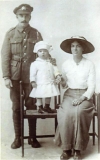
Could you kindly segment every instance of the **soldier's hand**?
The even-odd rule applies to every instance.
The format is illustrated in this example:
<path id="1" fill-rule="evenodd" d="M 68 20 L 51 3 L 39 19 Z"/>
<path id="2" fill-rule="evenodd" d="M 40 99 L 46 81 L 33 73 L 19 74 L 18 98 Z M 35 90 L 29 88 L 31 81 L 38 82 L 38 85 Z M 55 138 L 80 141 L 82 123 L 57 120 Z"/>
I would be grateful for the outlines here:
<path id="1" fill-rule="evenodd" d="M 38 87 L 37 86 L 36 82 L 31 82 L 32 87 L 34 88 Z"/>
<path id="2" fill-rule="evenodd" d="M 56 59 L 51 57 L 50 58 L 50 62 L 51 64 L 56 66 Z"/>
<path id="3" fill-rule="evenodd" d="M 5 86 L 10 89 L 12 86 L 13 88 L 12 81 L 11 80 L 7 78 L 6 80 L 5 78 Z"/>

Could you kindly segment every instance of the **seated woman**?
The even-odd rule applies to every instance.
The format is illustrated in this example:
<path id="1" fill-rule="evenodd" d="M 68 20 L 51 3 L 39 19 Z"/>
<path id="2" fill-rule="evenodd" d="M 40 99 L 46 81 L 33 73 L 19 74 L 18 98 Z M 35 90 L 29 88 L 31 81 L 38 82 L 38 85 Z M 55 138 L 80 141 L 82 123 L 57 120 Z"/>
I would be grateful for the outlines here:
<path id="1" fill-rule="evenodd" d="M 93 117 L 94 109 L 92 98 L 95 88 L 95 69 L 93 63 L 82 56 L 84 54 L 86 54 L 94 51 L 94 46 L 88 41 L 83 37 L 77 36 L 69 38 L 63 41 L 60 46 L 62 50 L 66 52 L 71 54 L 72 52 L 72 58 L 67 60 L 63 63 L 62 68 L 63 81 L 61 82 L 63 87 L 67 86 L 68 87 L 64 94 L 63 99 L 61 106 L 58 111 L 57 115 L 58 123 L 58 129 L 55 136 L 56 143 L 60 141 L 62 146 L 63 152 L 60 158 L 62 160 L 66 160 L 70 158 L 72 154 L 72 150 L 74 150 L 74 160 L 77 159 L 81 159 L 81 153 L 80 155 L 81 150 L 85 150 L 87 146 L 89 139 L 89 129 L 92 118 Z M 58 137 L 58 133 L 59 131 L 59 135 Z"/>

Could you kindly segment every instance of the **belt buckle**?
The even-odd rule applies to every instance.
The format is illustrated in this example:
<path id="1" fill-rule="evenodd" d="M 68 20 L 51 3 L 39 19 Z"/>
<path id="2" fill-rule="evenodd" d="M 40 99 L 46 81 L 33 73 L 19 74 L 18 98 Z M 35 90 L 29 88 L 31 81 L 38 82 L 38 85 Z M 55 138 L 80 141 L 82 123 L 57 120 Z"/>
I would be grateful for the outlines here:
<path id="1" fill-rule="evenodd" d="M 19 58 L 20 62 L 22 61 L 22 57 Z"/>

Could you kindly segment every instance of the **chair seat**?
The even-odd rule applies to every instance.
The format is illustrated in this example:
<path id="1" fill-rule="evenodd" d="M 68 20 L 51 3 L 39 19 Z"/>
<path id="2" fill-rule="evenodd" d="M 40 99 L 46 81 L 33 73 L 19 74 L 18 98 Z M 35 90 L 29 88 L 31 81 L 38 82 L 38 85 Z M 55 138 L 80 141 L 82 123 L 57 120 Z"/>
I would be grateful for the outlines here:
<path id="1" fill-rule="evenodd" d="M 24 118 L 29 118 L 27 117 L 32 118 L 44 118 L 42 119 L 47 118 L 56 118 L 57 117 L 57 113 L 48 113 L 44 112 L 43 114 L 39 113 L 38 114 L 38 110 L 26 110 L 24 113 Z"/>

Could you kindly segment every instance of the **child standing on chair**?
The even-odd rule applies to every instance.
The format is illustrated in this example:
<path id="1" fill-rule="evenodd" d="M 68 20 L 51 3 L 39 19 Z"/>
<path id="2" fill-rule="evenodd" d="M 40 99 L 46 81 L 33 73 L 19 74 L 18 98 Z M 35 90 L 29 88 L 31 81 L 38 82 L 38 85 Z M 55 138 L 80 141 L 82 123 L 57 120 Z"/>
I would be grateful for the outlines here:
<path id="1" fill-rule="evenodd" d="M 38 112 L 40 113 L 49 112 L 47 113 L 52 113 L 55 111 L 51 109 L 50 106 L 51 97 L 56 96 L 60 94 L 59 92 L 58 85 L 57 85 L 61 80 L 61 75 L 57 67 L 57 66 L 52 65 L 50 62 L 50 53 L 48 53 L 52 50 L 52 46 L 48 44 L 49 43 L 42 41 L 40 41 L 36 43 L 34 47 L 34 53 L 36 53 L 38 54 L 38 58 L 31 64 L 30 69 L 30 81 L 32 85 L 33 88 L 30 94 L 30 97 L 38 99 L 37 100 L 37 106 L 39 107 Z M 43 109 L 42 98 L 45 98 L 45 105 Z"/>

